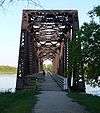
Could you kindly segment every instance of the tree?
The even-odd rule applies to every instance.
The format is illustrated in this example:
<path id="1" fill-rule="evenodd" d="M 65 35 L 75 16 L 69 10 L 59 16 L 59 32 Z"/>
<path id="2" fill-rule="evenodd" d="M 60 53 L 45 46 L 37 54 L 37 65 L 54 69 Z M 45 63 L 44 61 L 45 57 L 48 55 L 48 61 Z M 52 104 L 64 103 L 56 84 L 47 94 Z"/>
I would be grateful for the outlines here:
<path id="1" fill-rule="evenodd" d="M 89 22 L 91 23 L 84 23 L 82 27 L 81 27 L 79 32 L 77 36 L 81 39 L 81 47 L 82 55 L 82 59 L 84 63 L 83 67 L 84 69 L 84 73 L 86 76 L 88 83 L 90 83 L 92 85 L 96 85 L 96 84 L 100 85 L 100 80 L 99 82 L 98 78 L 100 75 L 100 25 L 98 25 L 98 24 L 94 22 Z"/>
<path id="2" fill-rule="evenodd" d="M 100 4 L 99 6 L 92 8 L 94 9 L 88 12 L 88 13 L 91 18 L 94 19 L 94 16 L 99 17 L 99 24 L 100 22 Z"/>
<path id="3" fill-rule="evenodd" d="M 88 83 L 94 86 L 96 85 L 100 86 L 100 79 L 99 81 L 100 73 L 100 25 L 95 22 L 95 16 L 100 17 L 100 6 L 98 6 L 93 9 L 94 10 L 89 11 L 89 16 L 93 20 L 88 23 L 84 23 L 81 27 L 79 31 L 77 32 L 76 37 L 75 36 L 71 42 L 69 42 L 69 67 L 68 74 L 73 73 L 74 78 L 78 81 L 80 76 L 78 76 L 83 74 L 85 75 L 81 77 L 85 77 L 87 82 Z M 79 83 L 76 83 L 76 87 L 77 85 Z"/>
<path id="4" fill-rule="evenodd" d="M 52 72 L 52 67 L 53 69 L 52 64 L 45 65 L 44 63 L 43 68 L 44 70 Z"/>
<path id="5" fill-rule="evenodd" d="M 41 4 L 40 0 L 24 0 L 22 1 L 27 3 L 27 5 L 32 4 L 35 6 L 39 6 L 39 7 L 43 8 Z M 0 0 L 0 7 L 2 7 L 7 4 L 9 5 L 9 4 L 17 1 L 17 2 L 22 0 Z"/>
<path id="6" fill-rule="evenodd" d="M 81 40 L 79 39 L 81 39 L 78 35 L 77 33 L 75 38 L 74 36 L 72 41 L 69 41 L 69 45 L 68 43 L 69 47 L 68 46 L 69 50 L 69 65 L 68 72 L 69 76 L 71 76 L 72 77 L 73 75 L 73 89 L 75 90 L 84 91 L 85 87 L 84 75 L 83 70 L 83 63 L 82 59 L 81 44 Z"/>

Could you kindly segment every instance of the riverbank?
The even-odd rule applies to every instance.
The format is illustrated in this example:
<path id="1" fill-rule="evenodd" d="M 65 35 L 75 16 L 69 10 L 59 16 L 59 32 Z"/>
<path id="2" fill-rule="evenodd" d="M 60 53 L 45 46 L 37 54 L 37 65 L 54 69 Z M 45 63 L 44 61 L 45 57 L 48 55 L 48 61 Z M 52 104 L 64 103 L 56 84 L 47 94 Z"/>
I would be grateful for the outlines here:
<path id="1" fill-rule="evenodd" d="M 0 66 L 0 74 L 12 74 L 10 75 L 15 74 L 17 73 L 17 68 L 16 67 L 8 66 Z"/>
<path id="2" fill-rule="evenodd" d="M 0 94 L 0 113 L 31 113 L 32 111 L 32 109 L 35 104 L 37 100 L 37 95 L 36 97 L 37 92 L 36 90 L 36 86 L 34 83 L 34 88 L 30 90 L 29 89 L 25 90 L 21 90 L 17 91 L 14 93 L 9 92 L 1 93 Z"/>
<path id="3" fill-rule="evenodd" d="M 80 94 L 76 93 L 69 93 L 68 96 L 74 99 L 74 100 L 82 105 L 84 105 L 89 112 L 90 113 L 100 113 L 100 97 L 91 95 L 90 94 L 86 94 L 78 93 Z"/>

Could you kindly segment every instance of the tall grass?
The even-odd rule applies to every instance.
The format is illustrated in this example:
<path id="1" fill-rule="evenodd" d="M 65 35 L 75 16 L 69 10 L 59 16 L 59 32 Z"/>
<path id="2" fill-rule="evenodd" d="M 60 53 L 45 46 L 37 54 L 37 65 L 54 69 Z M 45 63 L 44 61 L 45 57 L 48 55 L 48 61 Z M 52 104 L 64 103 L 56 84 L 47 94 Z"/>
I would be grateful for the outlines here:
<path id="1" fill-rule="evenodd" d="M 72 98 L 76 101 L 85 106 L 90 112 L 91 113 L 100 113 L 100 97 L 91 95 L 89 94 L 73 93 L 71 93 L 67 95 Z"/>
<path id="2" fill-rule="evenodd" d="M 15 93 L 5 92 L 7 93 L 0 93 L 0 113 L 31 113 L 32 108 L 36 102 L 37 99 L 35 94 L 36 94 L 34 90 L 20 90 L 22 91 L 18 91 Z"/>

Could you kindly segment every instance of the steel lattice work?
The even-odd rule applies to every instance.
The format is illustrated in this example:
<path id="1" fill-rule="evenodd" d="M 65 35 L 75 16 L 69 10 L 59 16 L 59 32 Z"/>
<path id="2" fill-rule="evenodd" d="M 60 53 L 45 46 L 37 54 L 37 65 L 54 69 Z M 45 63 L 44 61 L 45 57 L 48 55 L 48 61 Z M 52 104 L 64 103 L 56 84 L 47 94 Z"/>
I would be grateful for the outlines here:
<path id="1" fill-rule="evenodd" d="M 18 62 L 17 79 L 17 89 L 21 87 L 22 89 L 26 83 L 27 85 L 27 83 L 25 78 L 32 74 L 37 73 L 41 70 L 43 69 L 43 61 L 46 59 L 51 59 L 53 63 L 53 71 L 63 76 L 67 76 L 68 78 L 68 75 L 64 74 L 64 69 L 68 70 L 68 42 L 73 40 L 79 27 L 78 14 L 77 10 L 23 10 L 22 20 L 21 33 L 20 41 L 19 58 Z M 80 87 L 79 79 L 77 79 L 73 75 L 73 86 L 77 84 L 77 88 L 81 88 Z M 81 80 L 82 82 L 82 78 L 81 76 Z M 79 76 L 77 77 L 78 78 L 79 78 Z"/>

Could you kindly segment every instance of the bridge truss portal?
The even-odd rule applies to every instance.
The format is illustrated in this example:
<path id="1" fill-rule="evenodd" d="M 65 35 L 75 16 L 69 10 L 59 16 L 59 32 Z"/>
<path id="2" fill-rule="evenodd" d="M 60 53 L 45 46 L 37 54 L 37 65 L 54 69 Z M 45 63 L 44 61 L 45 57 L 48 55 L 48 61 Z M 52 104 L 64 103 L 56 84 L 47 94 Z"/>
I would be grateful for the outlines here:
<path id="1" fill-rule="evenodd" d="M 20 41 L 19 56 L 18 64 L 17 77 L 17 89 L 23 88 L 25 85 L 26 84 L 27 86 L 27 81 L 25 78 L 32 74 L 37 73 L 43 69 L 43 61 L 47 59 L 48 59 L 52 60 L 53 64 L 53 72 L 59 74 L 68 78 L 69 82 L 69 88 L 70 86 L 70 80 L 72 76 L 73 78 L 73 87 L 75 87 L 80 90 L 80 89 L 84 90 L 84 87 L 83 88 L 80 86 L 84 86 L 83 84 L 83 76 L 79 77 L 79 75 L 76 76 L 72 75 L 70 76 L 63 72 L 67 71 L 69 66 L 68 56 L 69 58 L 68 51 L 68 43 L 73 40 L 79 28 L 78 13 L 78 11 L 76 10 L 23 10 L 22 20 L 21 33 Z"/>

